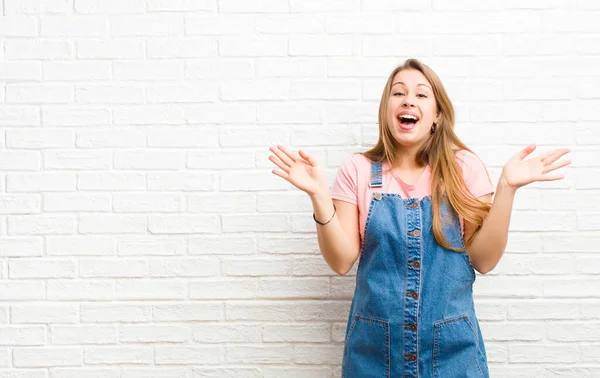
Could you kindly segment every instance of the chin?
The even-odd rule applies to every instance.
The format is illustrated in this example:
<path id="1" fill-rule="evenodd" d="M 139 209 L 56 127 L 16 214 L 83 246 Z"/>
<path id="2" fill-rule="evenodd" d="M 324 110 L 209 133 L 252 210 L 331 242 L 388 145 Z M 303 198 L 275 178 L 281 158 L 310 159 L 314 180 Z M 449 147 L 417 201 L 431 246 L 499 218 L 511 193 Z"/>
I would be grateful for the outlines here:
<path id="1" fill-rule="evenodd" d="M 408 133 L 393 133 L 393 137 L 396 143 L 401 146 L 406 147 L 412 147 L 417 145 L 421 145 L 423 143 L 427 140 L 427 136 L 420 136 L 414 133 Z"/>

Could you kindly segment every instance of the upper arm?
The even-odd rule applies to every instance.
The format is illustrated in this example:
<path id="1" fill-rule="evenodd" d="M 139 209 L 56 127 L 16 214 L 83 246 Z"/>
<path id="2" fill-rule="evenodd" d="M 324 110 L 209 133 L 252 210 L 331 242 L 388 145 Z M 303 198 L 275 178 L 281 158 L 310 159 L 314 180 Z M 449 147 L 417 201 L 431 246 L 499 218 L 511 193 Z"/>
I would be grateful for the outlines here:
<path id="1" fill-rule="evenodd" d="M 344 237 L 349 250 L 344 252 L 345 267 L 342 269 L 345 273 L 351 269 L 359 255 L 360 251 L 359 214 L 358 200 L 359 196 L 358 184 L 359 180 L 359 171 L 362 169 L 357 165 L 358 161 L 357 156 L 354 155 L 347 158 L 341 165 L 337 173 L 332 186 L 331 191 L 333 202 L 335 204 L 338 218 L 344 233 Z"/>
<path id="2" fill-rule="evenodd" d="M 484 164 L 478 156 L 469 151 L 462 150 L 457 153 L 457 162 L 461 167 L 466 189 L 475 197 L 479 200 L 485 203 L 491 204 L 494 190 L 490 177 Z M 464 234 L 463 238 L 466 242 L 473 234 L 478 227 L 464 219 Z M 487 212 L 477 209 L 473 209 L 483 219 L 487 217 Z"/>
<path id="3" fill-rule="evenodd" d="M 474 224 L 465 220 L 464 223 L 464 234 L 463 238 L 465 241 L 469 239 L 473 234 L 477 228 Z M 488 194 L 483 196 L 478 197 L 478 201 L 479 200 L 485 203 L 491 204 L 492 202 L 492 194 Z M 475 210 L 482 218 L 484 221 L 488 213 L 481 210 Z"/>
<path id="4" fill-rule="evenodd" d="M 347 270 L 350 270 L 358 258 L 360 251 L 359 215 L 358 206 L 349 202 L 334 199 L 333 202 L 335 205 L 338 218 L 345 235 L 351 247 L 349 253 L 351 263 Z"/>

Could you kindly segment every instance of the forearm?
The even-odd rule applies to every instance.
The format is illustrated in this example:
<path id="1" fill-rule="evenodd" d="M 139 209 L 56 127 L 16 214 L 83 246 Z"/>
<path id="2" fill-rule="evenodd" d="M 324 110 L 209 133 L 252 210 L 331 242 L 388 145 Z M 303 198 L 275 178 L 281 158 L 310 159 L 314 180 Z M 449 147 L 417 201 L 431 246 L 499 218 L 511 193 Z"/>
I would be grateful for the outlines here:
<path id="1" fill-rule="evenodd" d="M 316 224 L 318 242 L 321 253 L 328 264 L 333 270 L 339 274 L 344 274 L 351 268 L 355 261 L 358 254 L 357 247 L 347 236 L 343 228 L 339 217 L 336 215 L 332 217 L 334 210 L 332 198 L 329 190 L 324 190 L 316 195 L 310 196 L 313 206 L 315 217 L 318 221 L 325 223 L 331 219 L 331 221 L 325 225 Z"/>
<path id="2" fill-rule="evenodd" d="M 481 273 L 486 273 L 492 270 L 497 264 L 501 258 L 505 250 L 507 244 L 509 227 L 515 194 L 515 189 L 508 187 L 501 178 L 498 184 L 492 205 L 490 210 L 482 225 L 480 230 L 475 237 L 469 249 L 469 254 L 474 267 Z"/>

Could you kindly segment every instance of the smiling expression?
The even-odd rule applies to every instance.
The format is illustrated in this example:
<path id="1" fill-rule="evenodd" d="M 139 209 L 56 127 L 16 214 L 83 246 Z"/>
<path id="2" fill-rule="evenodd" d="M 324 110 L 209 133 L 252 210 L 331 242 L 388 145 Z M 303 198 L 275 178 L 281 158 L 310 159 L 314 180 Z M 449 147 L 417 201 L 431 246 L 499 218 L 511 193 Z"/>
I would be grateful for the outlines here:
<path id="1" fill-rule="evenodd" d="M 431 85 L 420 71 L 412 69 L 407 69 L 399 72 L 394 76 L 387 104 L 387 119 L 388 127 L 395 141 L 400 145 L 406 147 L 410 147 L 419 146 L 427 140 L 430 136 L 433 123 L 438 121 L 437 108 L 436 102 Z"/>

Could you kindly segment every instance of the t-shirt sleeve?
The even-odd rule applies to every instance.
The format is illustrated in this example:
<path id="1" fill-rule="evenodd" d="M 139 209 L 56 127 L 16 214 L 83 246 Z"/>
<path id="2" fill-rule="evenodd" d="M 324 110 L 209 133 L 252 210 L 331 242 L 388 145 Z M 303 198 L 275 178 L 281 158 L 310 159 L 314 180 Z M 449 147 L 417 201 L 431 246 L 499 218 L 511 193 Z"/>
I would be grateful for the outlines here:
<path id="1" fill-rule="evenodd" d="M 358 174 L 358 170 L 353 156 L 350 156 L 342 163 L 338 170 L 331 188 L 331 194 L 333 199 L 337 199 L 357 205 L 358 203 L 358 192 L 357 188 Z"/>
<path id="2" fill-rule="evenodd" d="M 463 177 L 466 186 L 473 196 L 477 198 L 489 194 L 494 194 L 494 187 L 484 164 L 478 156 L 468 151 L 460 151 L 457 155 L 459 165 L 461 165 L 463 172 Z"/>

